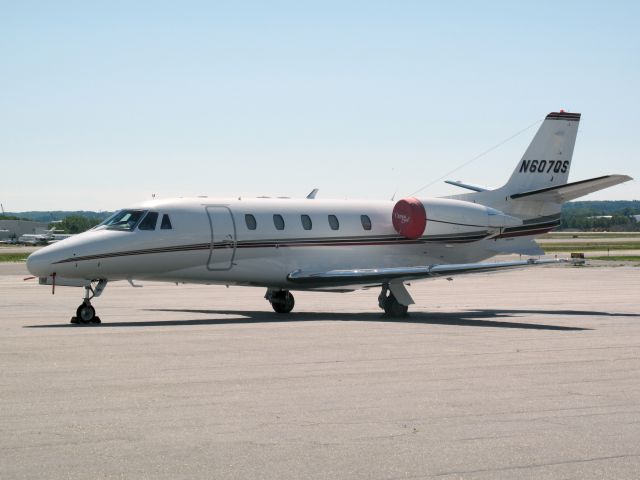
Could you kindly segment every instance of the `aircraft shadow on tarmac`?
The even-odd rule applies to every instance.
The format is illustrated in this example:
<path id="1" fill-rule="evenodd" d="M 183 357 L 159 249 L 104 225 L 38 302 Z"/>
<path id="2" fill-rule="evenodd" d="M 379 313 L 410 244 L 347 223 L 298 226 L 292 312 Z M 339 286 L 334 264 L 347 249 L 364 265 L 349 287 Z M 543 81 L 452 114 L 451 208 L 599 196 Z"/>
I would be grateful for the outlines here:
<path id="1" fill-rule="evenodd" d="M 198 325 L 214 325 L 319 321 L 383 322 L 480 327 L 521 329 L 567 331 L 584 331 L 593 329 L 557 325 L 503 321 L 498 319 L 506 319 L 525 314 L 539 314 L 560 317 L 600 316 L 615 317 L 638 317 L 634 314 L 570 310 L 496 310 L 482 309 L 459 312 L 411 312 L 408 316 L 401 318 L 390 318 L 378 313 L 296 312 L 286 315 L 281 315 L 267 311 L 221 310 L 177 309 L 145 309 L 150 312 L 168 312 L 213 315 L 226 315 L 222 318 L 109 322 L 94 326 L 103 328 L 108 327 L 136 327 Z M 25 326 L 25 328 L 42 328 L 75 327 L 75 325 L 66 324 L 34 325 Z"/>

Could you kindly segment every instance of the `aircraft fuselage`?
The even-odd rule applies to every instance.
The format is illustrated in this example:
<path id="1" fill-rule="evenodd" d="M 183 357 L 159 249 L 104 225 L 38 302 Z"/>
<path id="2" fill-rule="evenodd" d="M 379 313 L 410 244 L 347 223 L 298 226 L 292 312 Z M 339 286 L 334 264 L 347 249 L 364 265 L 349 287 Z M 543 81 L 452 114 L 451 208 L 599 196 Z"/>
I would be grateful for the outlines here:
<path id="1" fill-rule="evenodd" d="M 356 201 L 277 199 L 220 199 L 199 198 L 147 202 L 130 210 L 154 211 L 159 215 L 153 230 L 123 230 L 102 226 L 44 248 L 29 258 L 29 270 L 40 277 L 55 274 L 58 278 L 123 280 L 130 279 L 193 283 L 247 285 L 292 288 L 286 276 L 296 270 L 314 271 L 472 262 L 486 259 L 496 253 L 484 248 L 480 240 L 494 232 L 482 226 L 469 226 L 461 216 L 459 225 L 429 221 L 424 236 L 413 240 L 400 236 L 392 225 L 393 201 Z M 171 228 L 160 228 L 163 215 L 168 215 Z"/>

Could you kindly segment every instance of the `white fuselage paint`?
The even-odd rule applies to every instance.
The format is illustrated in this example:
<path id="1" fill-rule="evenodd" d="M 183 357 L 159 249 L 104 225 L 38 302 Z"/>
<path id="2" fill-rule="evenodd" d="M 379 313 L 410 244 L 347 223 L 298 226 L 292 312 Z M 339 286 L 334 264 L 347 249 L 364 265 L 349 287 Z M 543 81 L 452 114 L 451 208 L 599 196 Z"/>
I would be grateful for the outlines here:
<path id="1" fill-rule="evenodd" d="M 394 229 L 392 222 L 393 201 L 366 201 L 303 199 L 230 199 L 197 198 L 151 201 L 134 207 L 169 215 L 172 225 L 170 230 L 160 229 L 160 221 L 154 230 L 121 231 L 100 227 L 41 249 L 28 259 L 28 268 L 33 274 L 43 278 L 54 274 L 58 279 L 113 280 L 132 279 L 192 283 L 266 286 L 274 288 L 301 289 L 287 282 L 287 275 L 293 271 L 320 272 L 337 269 L 355 269 L 476 262 L 495 256 L 495 240 L 482 239 L 496 231 L 484 226 L 465 225 L 465 215 L 463 210 L 458 215 L 461 226 L 451 222 L 440 223 L 434 211 L 427 211 L 427 224 L 423 237 L 416 240 L 403 239 Z M 284 229 L 276 230 L 273 215 L 281 215 L 285 224 Z M 308 215 L 312 223 L 311 230 L 304 230 L 300 215 Z M 254 216 L 257 225 L 255 230 L 249 229 L 245 220 L 247 214 Z M 364 230 L 360 215 L 367 215 L 371 222 L 371 230 Z M 339 222 L 338 230 L 331 229 L 328 215 L 335 215 Z"/>

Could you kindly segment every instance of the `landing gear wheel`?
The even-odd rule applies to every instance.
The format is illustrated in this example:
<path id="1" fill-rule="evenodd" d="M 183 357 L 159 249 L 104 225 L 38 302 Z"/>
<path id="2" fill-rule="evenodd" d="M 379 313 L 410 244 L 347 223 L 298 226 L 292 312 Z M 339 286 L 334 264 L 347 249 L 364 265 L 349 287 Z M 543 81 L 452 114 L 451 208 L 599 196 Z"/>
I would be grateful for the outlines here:
<path id="1" fill-rule="evenodd" d="M 408 306 L 400 304 L 392 293 L 386 299 L 384 303 L 384 307 L 385 315 L 392 317 L 406 317 L 408 310 Z"/>
<path id="2" fill-rule="evenodd" d="M 386 286 L 384 286 L 378 298 L 379 306 L 385 311 L 385 316 L 390 317 L 403 317 L 407 316 L 408 306 L 400 304 L 395 296 L 390 292 Z"/>
<path id="3" fill-rule="evenodd" d="M 108 283 L 106 279 L 99 279 L 94 289 L 91 284 L 85 285 L 84 290 L 84 298 L 83 303 L 76 309 L 76 316 L 72 317 L 70 323 L 75 324 L 100 324 L 101 322 L 100 318 L 95 315 L 95 310 L 91 303 L 91 299 L 95 297 L 99 297 Z"/>
<path id="4" fill-rule="evenodd" d="M 76 313 L 76 317 L 72 318 L 71 323 L 85 324 L 94 323 L 101 323 L 100 319 L 95 315 L 95 311 L 94 307 L 90 304 L 86 303 L 82 303 L 77 309 Z"/>
<path id="5" fill-rule="evenodd" d="M 280 313 L 284 314 L 289 313 L 294 309 L 295 301 L 293 295 L 288 291 L 280 291 L 272 294 L 270 301 L 273 309 L 276 313 Z"/>

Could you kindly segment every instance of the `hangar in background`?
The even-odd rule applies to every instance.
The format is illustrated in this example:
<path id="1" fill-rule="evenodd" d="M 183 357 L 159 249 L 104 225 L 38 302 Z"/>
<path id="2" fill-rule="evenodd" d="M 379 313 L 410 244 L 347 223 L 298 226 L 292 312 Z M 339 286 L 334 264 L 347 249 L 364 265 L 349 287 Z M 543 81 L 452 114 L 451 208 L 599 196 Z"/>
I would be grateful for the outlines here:
<path id="1" fill-rule="evenodd" d="M 28 234 L 38 234 L 46 232 L 48 226 L 48 222 L 42 222 L 23 220 L 0 220 L 0 240 L 6 240 L 20 237 L 21 235 Z"/>

